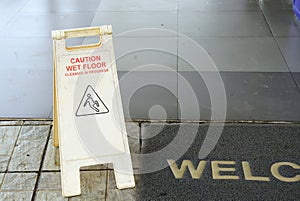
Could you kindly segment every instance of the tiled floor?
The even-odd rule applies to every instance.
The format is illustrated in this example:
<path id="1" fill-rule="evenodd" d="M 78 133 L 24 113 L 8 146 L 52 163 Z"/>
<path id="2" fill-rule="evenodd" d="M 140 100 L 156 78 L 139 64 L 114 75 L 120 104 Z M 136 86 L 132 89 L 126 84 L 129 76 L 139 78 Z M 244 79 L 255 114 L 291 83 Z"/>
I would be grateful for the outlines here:
<path id="1" fill-rule="evenodd" d="M 113 172 L 111 165 L 100 165 L 81 168 L 81 185 L 82 195 L 69 198 L 62 198 L 61 192 L 59 158 L 58 149 L 53 146 L 52 141 L 52 121 L 0 121 L 0 200 L 36 200 L 38 201 L 43 200 L 47 201 L 54 200 L 125 200 L 135 200 L 135 189 L 119 190 L 116 187 Z M 136 123 L 128 123 L 126 125 L 129 137 L 130 146 L 132 153 L 139 153 L 140 149 L 139 142 L 139 125 Z"/>
<path id="2" fill-rule="evenodd" d="M 84 3 L 79 0 L 52 1 L 48 0 L 31 0 L 11 1 L 5 0 L 0 2 L 1 15 L 0 22 L 0 52 L 3 68 L 0 77 L 0 84 L 3 88 L 0 100 L 1 110 L 0 117 L 33 117 L 45 118 L 52 117 L 52 45 L 50 30 L 113 24 L 114 41 L 125 114 L 127 119 L 198 119 L 196 110 L 187 104 L 183 112 L 181 102 L 191 102 L 192 98 L 181 90 L 186 90 L 186 83 L 190 83 L 197 102 L 203 114 L 200 119 L 210 119 L 208 107 L 206 97 L 205 83 L 194 75 L 214 71 L 219 71 L 224 81 L 227 98 L 227 120 L 241 119 L 246 120 L 259 120 L 270 119 L 281 120 L 286 118 L 276 107 L 281 106 L 290 112 L 293 117 L 285 120 L 300 119 L 299 112 L 294 108 L 299 108 L 299 73 L 300 22 L 296 20 L 291 8 L 291 0 L 166 0 L 162 1 L 114 0 L 89 0 Z M 265 80 L 273 76 L 277 77 L 276 85 L 270 87 L 268 93 L 261 93 L 257 91 L 266 85 Z M 234 85 L 240 86 L 236 94 L 257 94 L 248 101 L 239 96 L 231 97 Z M 244 115 L 243 106 L 262 112 L 254 115 Z M 198 59 L 191 68 L 187 59 L 191 55 Z M 142 87 L 133 77 L 139 77 L 146 82 L 147 87 Z M 286 93 L 297 104 L 289 104 L 283 99 Z M 204 49 L 194 51 L 190 38 Z M 271 99 L 275 107 L 269 108 L 267 99 Z M 252 85 L 242 85 L 250 80 L 256 80 Z M 213 64 L 210 59 L 217 65 L 217 70 L 210 68 Z M 191 113 L 187 117 L 180 115 L 183 113 Z M 257 80 L 258 72 L 263 78 Z M 238 114 L 235 110 L 242 110 Z M 272 98 L 276 93 L 278 97 Z M 136 90 L 136 93 L 129 93 Z"/>

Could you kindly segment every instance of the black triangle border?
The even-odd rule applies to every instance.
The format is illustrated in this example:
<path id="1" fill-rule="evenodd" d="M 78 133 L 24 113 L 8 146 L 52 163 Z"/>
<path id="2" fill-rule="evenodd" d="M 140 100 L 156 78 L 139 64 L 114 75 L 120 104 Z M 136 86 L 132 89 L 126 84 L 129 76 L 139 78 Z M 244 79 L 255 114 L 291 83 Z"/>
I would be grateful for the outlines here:
<path id="1" fill-rule="evenodd" d="M 79 117 L 84 116 L 96 115 L 100 114 L 104 114 L 109 113 L 109 110 L 102 100 L 91 85 L 88 85 L 85 91 L 78 107 L 76 111 L 75 116 Z M 107 110 L 107 112 L 96 113 L 92 114 L 78 115 L 78 112 L 81 105 L 85 97 L 85 95 L 89 87 L 91 88 L 101 102 Z"/>

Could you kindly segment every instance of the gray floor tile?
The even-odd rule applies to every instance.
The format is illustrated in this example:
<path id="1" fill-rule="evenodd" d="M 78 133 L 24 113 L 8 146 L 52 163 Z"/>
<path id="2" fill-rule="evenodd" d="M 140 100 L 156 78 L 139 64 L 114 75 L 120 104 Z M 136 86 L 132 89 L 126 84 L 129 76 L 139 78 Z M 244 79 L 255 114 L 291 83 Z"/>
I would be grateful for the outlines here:
<path id="1" fill-rule="evenodd" d="M 40 191 L 61 191 L 61 187 L 60 172 L 43 172 L 40 177 L 39 180 L 38 186 L 37 190 Z"/>
<path id="2" fill-rule="evenodd" d="M 36 197 L 35 200 L 40 201 L 40 200 L 47 201 L 68 201 L 68 198 L 64 198 L 62 195 L 62 191 L 61 190 L 59 191 L 39 191 L 36 193 Z"/>
<path id="3" fill-rule="evenodd" d="M 0 121 L 0 126 L 22 126 L 23 125 L 23 121 L 19 120 L 21 121 L 17 120 L 2 120 L 4 121 Z"/>
<path id="4" fill-rule="evenodd" d="M 20 191 L 16 192 L 0 192 L 0 200 L 11 201 L 31 201 L 31 196 L 32 198 L 33 191 Z"/>
<path id="5" fill-rule="evenodd" d="M 81 172 L 81 190 L 82 194 L 79 196 L 69 198 L 69 201 L 94 200 L 103 200 L 105 199 L 106 179 L 106 171 L 89 171 L 85 172 Z"/>
<path id="6" fill-rule="evenodd" d="M 276 39 L 288 65 L 291 72 L 300 72 L 300 57 L 298 56 L 300 51 L 300 37 L 295 38 L 289 37 L 287 38 L 276 38 Z"/>
<path id="7" fill-rule="evenodd" d="M 264 0 L 262 1 L 258 1 L 260 6 L 262 10 L 291 10 L 292 8 L 293 0 Z"/>
<path id="8" fill-rule="evenodd" d="M 3 66 L 7 66 L 7 68 L 11 69 L 15 69 L 15 71 L 24 71 L 23 75 L 28 75 L 32 74 L 37 73 L 42 69 L 48 70 L 53 68 L 52 47 L 52 41 L 49 34 L 49 38 L 31 38 L 33 37 L 27 38 L 24 37 L 20 38 L 16 38 L 6 37 L 0 40 L 3 50 L 5 49 L 5 51 L 1 51 L 3 58 L 7 58 L 3 62 Z"/>
<path id="9" fill-rule="evenodd" d="M 0 116 L 4 118 L 10 117 L 11 118 L 44 118 L 48 116 L 49 112 L 52 107 L 53 91 L 53 87 L 52 69 L 46 70 L 38 69 L 26 69 L 25 73 L 24 75 L 24 70 L 10 68 L 2 71 L 0 78 L 0 86 L 6 86 L 6 89 L 4 90 L 0 99 L 0 102 L 6 103 L 6 106 L 1 108 L 1 112 Z"/>
<path id="10" fill-rule="evenodd" d="M 37 142 L 45 141 L 47 138 L 49 134 L 50 130 L 50 126 L 44 125 L 40 126 L 38 125 L 34 125 L 32 126 L 23 126 L 21 130 L 20 136 L 19 137 L 18 142 L 21 141 L 39 141 Z"/>
<path id="11" fill-rule="evenodd" d="M 1 191 L 33 191 L 37 177 L 37 173 L 7 173 L 5 176 L 1 189 Z"/>
<path id="12" fill-rule="evenodd" d="M 95 14 L 91 13 L 73 13 L 53 14 L 55 13 L 47 14 L 38 14 L 24 13 L 22 14 L 18 14 L 15 19 L 6 26 L 4 28 L 2 32 L 0 32 L 0 36 L 7 37 L 45 37 L 50 38 L 52 30 L 73 28 L 84 27 L 89 27 Z"/>
<path id="13" fill-rule="evenodd" d="M 132 201 L 136 200 L 136 193 L 135 188 L 120 190 L 117 189 L 115 181 L 114 172 L 112 171 L 108 171 L 107 197 L 106 201 L 116 201 L 114 200 L 123 201 L 128 201 L 128 200 Z"/>
<path id="14" fill-rule="evenodd" d="M 52 103 L 52 88 L 53 82 L 52 73 L 52 50 L 48 48 L 53 45 L 51 39 L 31 38 L 7 38 L 0 41 L 6 51 L 3 51 L 3 56 L 8 59 L 2 64 L 7 67 L 1 74 L 0 84 L 7 87 L 0 99 L 8 105 L 2 108 L 1 117 L 10 117 L 14 118 L 18 117 L 22 118 L 25 117 L 44 118 L 48 116 Z"/>
<path id="15" fill-rule="evenodd" d="M 141 192 L 138 195 L 140 200 L 147 200 L 155 198 L 155 200 L 198 200 L 200 196 L 204 200 L 292 200 L 298 198 L 299 182 L 293 182 L 289 183 L 278 180 L 271 174 L 270 169 L 271 165 L 278 162 L 288 161 L 297 164 L 299 156 L 298 152 L 299 146 L 298 134 L 300 130 L 299 125 L 281 125 L 225 124 L 222 134 L 216 145 L 210 154 L 204 159 L 207 163 L 202 175 L 199 179 L 192 179 L 191 175 L 186 171 L 181 179 L 176 179 L 169 167 L 150 174 L 140 175 Z M 187 151 L 176 163 L 179 168 L 183 160 L 191 160 L 194 166 L 198 164 L 200 160 L 198 155 L 208 129 L 208 125 L 200 125 L 195 139 Z M 211 161 L 218 161 L 234 161 L 235 165 L 231 166 L 236 170 L 233 174 L 238 176 L 239 180 L 220 180 L 212 178 L 212 172 Z M 172 126 L 165 126 L 163 132 L 159 133 L 160 137 L 148 139 L 146 146 L 149 152 L 154 152 L 161 150 L 161 146 L 167 146 L 163 143 L 169 142 L 173 137 L 178 135 L 178 127 Z M 243 161 L 249 162 L 252 174 L 271 178 L 269 182 L 245 180 L 241 163 Z M 281 171 L 285 176 L 290 177 L 294 176 L 290 169 L 282 167 Z M 187 135 L 191 135 L 192 125 L 179 126 L 184 129 Z M 151 132 L 156 129 L 154 125 L 146 131 Z M 144 165 L 150 165 L 156 161 L 147 161 Z M 160 163 L 166 163 L 166 158 Z"/>
<path id="16" fill-rule="evenodd" d="M 298 88 L 300 92 L 300 72 L 295 72 L 293 73 L 292 74 L 292 75 L 298 87 Z"/>
<path id="17" fill-rule="evenodd" d="M 9 166 L 9 171 L 38 171 L 42 160 L 43 150 L 44 152 L 46 142 L 49 132 L 50 126 L 23 126 L 21 132 L 20 136 L 19 138 L 10 163 Z"/>
<path id="18" fill-rule="evenodd" d="M 177 77 L 177 73 L 170 71 L 150 72 L 152 71 L 144 72 L 134 72 L 132 71 L 128 72 L 118 72 L 119 78 L 120 88 L 122 97 L 124 113 L 126 119 L 177 119 L 177 100 L 176 96 L 177 92 L 177 87 L 176 83 Z"/>
<path id="19" fill-rule="evenodd" d="M 14 2 L 12 2 L 8 0 L 2 0 L 0 3 L 1 12 L 0 23 L 0 32 L 4 26 L 8 23 L 9 23 L 9 21 L 13 19 L 18 12 L 24 7 L 29 0 L 22 0 Z"/>
<path id="20" fill-rule="evenodd" d="M 177 49 L 177 37 L 171 38 L 130 38 L 114 37 L 114 45 L 115 55 L 117 63 L 117 67 L 119 71 L 161 71 L 163 65 L 171 70 L 177 70 L 177 55 L 176 57 Z"/>
<path id="21" fill-rule="evenodd" d="M 178 28 L 179 32 L 189 36 L 208 37 L 244 37 L 267 36 L 271 36 L 271 34 L 263 16 L 260 12 L 251 11 L 251 12 L 240 11 L 230 12 L 206 12 L 196 11 L 192 12 L 188 11 L 183 11 L 179 13 Z"/>
<path id="22" fill-rule="evenodd" d="M 196 47 L 194 43 L 190 40 L 183 37 L 179 37 L 179 47 L 178 45 L 179 57 L 178 66 L 180 71 L 198 70 L 199 71 L 215 71 L 211 68 L 212 62 L 214 62 L 219 71 L 228 71 L 251 72 L 288 72 L 288 69 L 275 40 L 271 37 L 257 38 L 209 38 L 193 37 L 193 39 L 200 47 Z M 189 60 L 186 60 L 185 55 L 192 55 L 197 61 L 195 64 L 196 66 L 192 68 L 191 64 L 188 64 Z M 194 50 L 189 52 L 190 49 Z"/>
<path id="23" fill-rule="evenodd" d="M 112 12 L 102 11 L 104 12 L 97 12 L 92 22 L 91 26 L 97 26 L 104 23 L 112 25 L 113 29 L 114 36 L 121 35 L 125 37 L 165 37 L 167 36 L 176 37 L 177 35 L 175 31 L 177 30 L 177 12 Z M 167 30 L 164 32 L 159 32 L 155 29 Z M 149 28 L 153 29 L 155 30 L 149 30 Z M 141 29 L 138 32 L 137 29 Z M 168 30 L 172 31 L 174 32 L 169 32 Z"/>
<path id="24" fill-rule="evenodd" d="M 55 0 L 51 1 L 43 0 L 30 0 L 24 7 L 24 8 L 20 11 L 25 13 L 29 12 L 36 13 L 55 13 L 68 12 L 72 13 L 85 12 L 95 12 L 99 6 L 102 1 L 96 0 L 86 0 L 83 4 L 81 0 L 67 0 L 63 1 Z"/>
<path id="25" fill-rule="evenodd" d="M 226 72 L 221 72 L 221 76 L 225 87 L 227 102 L 227 109 L 226 120 L 274 120 L 299 121 L 300 117 L 299 104 L 300 94 L 290 74 L 288 73 L 258 73 Z M 211 118 L 211 103 L 209 93 L 206 85 L 200 75 L 210 80 L 218 79 L 213 72 L 202 72 L 198 74 L 194 72 L 180 72 L 179 83 L 178 93 L 179 101 L 179 118 L 184 119 L 198 119 L 200 114 L 200 119 L 206 120 Z M 217 117 L 222 116 L 221 110 L 216 110 Z M 187 88 L 188 84 L 193 88 Z M 198 109 L 196 108 L 200 108 L 200 113 Z"/>
<path id="26" fill-rule="evenodd" d="M 264 14 L 271 29 L 273 35 L 276 36 L 285 37 L 289 36 L 290 37 L 295 37 L 293 36 L 299 37 L 300 35 L 300 23 L 296 18 L 292 10 L 279 10 L 281 11 L 275 10 L 263 10 Z"/>
<path id="27" fill-rule="evenodd" d="M 162 0 L 164 1 L 158 0 L 149 1 L 131 0 L 123 0 L 121 4 L 118 0 L 102 0 L 98 10 L 103 11 L 176 11 L 177 9 L 177 1 L 175 0 Z"/>
<path id="28" fill-rule="evenodd" d="M 179 0 L 178 2 L 180 11 L 182 10 L 195 11 L 193 10 L 202 11 L 213 11 L 211 12 L 218 11 L 226 11 L 247 10 L 259 10 L 259 8 L 258 3 L 254 0 L 228 0 L 224 1 L 206 0 Z"/>
<path id="29" fill-rule="evenodd" d="M 1 126 L 0 129 L 0 148 L 1 146 L 0 153 L 0 171 L 6 171 L 8 166 L 9 161 L 13 152 L 14 147 L 20 131 L 21 127 L 19 126 Z"/>

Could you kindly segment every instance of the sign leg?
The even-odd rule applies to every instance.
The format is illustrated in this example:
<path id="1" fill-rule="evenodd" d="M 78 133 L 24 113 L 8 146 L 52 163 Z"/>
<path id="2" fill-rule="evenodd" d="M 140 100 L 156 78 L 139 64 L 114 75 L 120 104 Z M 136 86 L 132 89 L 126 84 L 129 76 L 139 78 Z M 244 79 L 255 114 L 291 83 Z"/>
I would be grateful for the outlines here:
<path id="1" fill-rule="evenodd" d="M 134 178 L 132 165 L 131 160 L 131 158 L 129 154 L 124 154 L 116 158 L 115 162 L 113 163 L 114 169 L 115 178 L 117 187 L 119 189 L 131 188 L 135 187 L 135 183 Z"/>
<path id="2" fill-rule="evenodd" d="M 73 164 L 69 163 L 64 163 L 61 159 L 61 163 L 63 163 L 61 166 L 61 174 L 62 192 L 63 196 L 66 197 L 74 196 L 79 195 L 81 194 L 80 183 L 80 174 L 79 167 L 78 167 Z"/>

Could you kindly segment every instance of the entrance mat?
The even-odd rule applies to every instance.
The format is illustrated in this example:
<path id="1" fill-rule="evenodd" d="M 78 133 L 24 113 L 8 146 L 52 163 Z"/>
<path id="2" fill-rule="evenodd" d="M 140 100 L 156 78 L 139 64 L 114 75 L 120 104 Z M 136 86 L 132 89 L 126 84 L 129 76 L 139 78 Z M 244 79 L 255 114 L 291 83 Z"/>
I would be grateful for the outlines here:
<path id="1" fill-rule="evenodd" d="M 199 151 L 206 137 L 207 139 L 209 124 L 174 124 L 150 124 L 142 126 L 142 152 L 145 156 L 141 161 L 141 171 L 145 173 L 138 176 L 139 184 L 137 187 L 137 200 L 300 200 L 300 124 L 225 124 L 217 143 L 209 154 L 203 158 L 199 158 Z M 192 142 L 183 155 L 179 155 L 185 145 L 190 139 Z M 208 137 L 212 147 L 217 138 Z M 160 157 L 149 158 L 147 155 L 155 154 L 159 152 Z M 151 172 L 151 168 L 154 170 L 161 165 L 161 169 Z M 163 150 L 170 145 L 170 149 Z M 183 139 L 176 140 L 178 136 Z M 168 153 L 172 149 L 174 153 Z M 219 129 L 215 129 L 216 134 Z M 193 140 L 194 133 L 192 132 L 196 132 Z"/>

